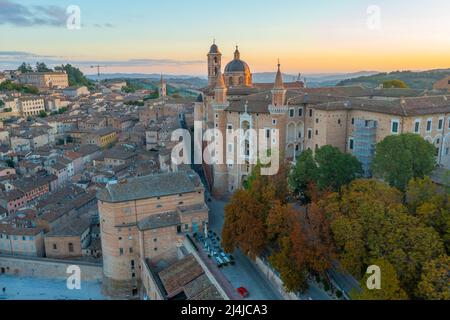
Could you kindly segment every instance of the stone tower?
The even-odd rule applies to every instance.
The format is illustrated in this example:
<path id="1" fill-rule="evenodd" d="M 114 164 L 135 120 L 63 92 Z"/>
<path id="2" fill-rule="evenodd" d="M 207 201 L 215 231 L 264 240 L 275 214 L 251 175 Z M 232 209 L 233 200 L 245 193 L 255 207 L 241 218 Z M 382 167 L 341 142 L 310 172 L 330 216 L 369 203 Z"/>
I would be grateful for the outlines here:
<path id="1" fill-rule="evenodd" d="M 219 50 L 218 46 L 216 45 L 214 40 L 214 42 L 207 56 L 208 58 L 208 85 L 212 88 L 216 87 L 217 80 L 219 76 L 219 73 L 221 73 L 221 65 L 222 55 Z"/>
<path id="2" fill-rule="evenodd" d="M 161 75 L 160 84 L 158 90 L 159 88 L 159 97 L 166 97 L 167 95 L 167 86 L 162 74 Z"/>
<path id="3" fill-rule="evenodd" d="M 224 141 L 226 137 L 227 117 L 225 110 L 229 105 L 227 99 L 227 90 L 222 73 L 219 71 L 216 85 L 214 90 L 215 96 L 212 106 L 214 114 L 214 127 L 221 132 Z M 214 180 L 213 195 L 219 198 L 225 195 L 228 190 L 228 171 L 226 161 L 226 142 L 223 141 L 221 149 L 216 152 L 217 161 L 220 161 L 214 165 Z"/>

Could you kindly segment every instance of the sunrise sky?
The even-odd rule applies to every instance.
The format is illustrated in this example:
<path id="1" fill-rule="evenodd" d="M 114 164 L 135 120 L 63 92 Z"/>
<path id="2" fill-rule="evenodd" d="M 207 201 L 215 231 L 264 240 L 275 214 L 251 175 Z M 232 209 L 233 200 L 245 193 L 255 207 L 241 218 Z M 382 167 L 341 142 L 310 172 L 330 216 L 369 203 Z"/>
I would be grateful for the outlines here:
<path id="1" fill-rule="evenodd" d="M 317 73 L 366 71 L 420 70 L 450 67 L 450 0 L 344 0 L 340 1 L 324 0 L 232 0 L 222 1 L 200 0 L 132 0 L 128 1 L 92 0 L 0 0 L 0 69 L 16 68 L 23 61 L 44 61 L 51 65 L 69 62 L 79 66 L 86 72 L 93 73 L 89 66 L 93 64 L 105 65 L 104 73 L 126 72 L 206 75 L 206 54 L 214 38 L 223 54 L 225 63 L 232 59 L 235 44 L 239 44 L 242 59 L 248 63 L 254 72 L 274 71 L 278 57 L 281 61 L 285 73 Z M 66 25 L 67 17 L 66 10 L 69 5 L 78 5 L 81 11 L 81 30 L 69 30 Z M 368 9 L 373 5 L 378 6 L 380 15 L 377 20 L 377 10 Z"/>

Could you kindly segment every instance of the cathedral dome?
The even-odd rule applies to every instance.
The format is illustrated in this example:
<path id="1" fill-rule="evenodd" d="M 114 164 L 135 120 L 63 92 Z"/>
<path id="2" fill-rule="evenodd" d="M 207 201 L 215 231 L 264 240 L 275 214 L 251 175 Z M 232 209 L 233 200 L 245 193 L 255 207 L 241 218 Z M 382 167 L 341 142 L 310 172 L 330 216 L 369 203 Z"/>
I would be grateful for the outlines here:
<path id="1" fill-rule="evenodd" d="M 250 69 L 247 63 L 241 60 L 233 60 L 226 66 L 225 71 L 226 72 L 239 72 L 250 73 Z"/>
<path id="2" fill-rule="evenodd" d="M 225 72 L 227 73 L 236 72 L 243 72 L 247 74 L 250 74 L 250 69 L 248 65 L 248 64 L 240 59 L 240 53 L 237 46 L 236 46 L 236 50 L 234 54 L 234 60 L 229 63 L 228 64 L 225 68 Z"/>

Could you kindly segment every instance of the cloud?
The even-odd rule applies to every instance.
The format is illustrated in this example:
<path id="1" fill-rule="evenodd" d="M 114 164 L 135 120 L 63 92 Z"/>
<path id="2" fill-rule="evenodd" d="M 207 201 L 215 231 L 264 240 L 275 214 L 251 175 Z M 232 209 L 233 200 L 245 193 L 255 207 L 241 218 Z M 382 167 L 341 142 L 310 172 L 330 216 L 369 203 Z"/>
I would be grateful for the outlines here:
<path id="1" fill-rule="evenodd" d="M 109 23 L 99 24 L 97 23 L 93 25 L 96 28 L 115 28 L 115 26 L 113 24 Z"/>
<path id="2" fill-rule="evenodd" d="M 15 69 L 23 62 L 29 63 L 33 65 L 38 61 L 43 62 L 50 66 L 54 66 L 68 63 L 83 68 L 89 68 L 92 66 L 100 65 L 106 68 L 111 67 L 111 68 L 118 67 L 151 67 L 156 66 L 160 67 L 200 65 L 206 62 L 199 60 L 187 60 L 165 59 L 141 59 L 119 60 L 81 60 L 68 57 L 41 55 L 28 52 L 16 51 L 0 51 L 0 70 L 5 69 Z"/>
<path id="3" fill-rule="evenodd" d="M 66 24 L 67 17 L 65 8 L 53 5 L 47 6 L 38 5 L 28 6 L 28 7 L 18 3 L 7 0 L 0 0 L 0 25 L 5 24 L 10 24 L 16 26 L 26 27 L 37 26 L 51 26 L 58 27 L 65 26 Z"/>

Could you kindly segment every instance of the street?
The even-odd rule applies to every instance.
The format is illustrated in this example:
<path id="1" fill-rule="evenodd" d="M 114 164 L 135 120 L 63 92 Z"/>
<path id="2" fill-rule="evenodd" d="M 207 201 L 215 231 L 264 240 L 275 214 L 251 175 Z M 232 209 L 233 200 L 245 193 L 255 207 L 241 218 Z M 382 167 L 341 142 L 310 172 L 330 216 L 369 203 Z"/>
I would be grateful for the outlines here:
<path id="1" fill-rule="evenodd" d="M 256 300 L 282 300 L 283 298 L 277 290 L 268 281 L 247 257 L 238 250 L 233 254 L 237 264 L 234 266 L 220 269 L 225 276 L 232 284 L 236 288 L 243 286 L 248 289 L 251 294 L 249 299 Z M 227 203 L 215 200 L 213 200 L 207 204 L 210 209 L 209 224 L 209 228 L 214 231 L 220 236 L 223 227 L 224 219 L 224 208 Z M 310 287 L 305 293 L 300 294 L 299 299 L 306 300 L 331 300 L 330 296 L 314 282 L 310 281 L 309 283 Z"/>
<path id="2" fill-rule="evenodd" d="M 220 269 L 225 276 L 236 289 L 243 286 L 250 292 L 249 300 L 282 300 L 282 297 L 263 276 L 247 257 L 239 251 L 236 251 L 233 255 L 235 259 L 236 265 L 227 267 Z M 210 208 L 209 225 L 209 229 L 215 231 L 220 237 L 224 219 L 224 208 L 226 203 L 214 200 L 207 204 Z"/>

